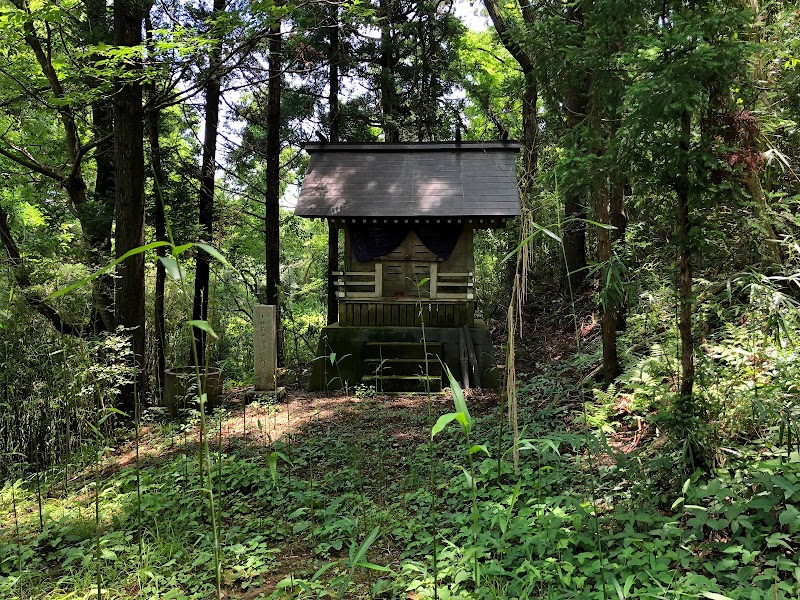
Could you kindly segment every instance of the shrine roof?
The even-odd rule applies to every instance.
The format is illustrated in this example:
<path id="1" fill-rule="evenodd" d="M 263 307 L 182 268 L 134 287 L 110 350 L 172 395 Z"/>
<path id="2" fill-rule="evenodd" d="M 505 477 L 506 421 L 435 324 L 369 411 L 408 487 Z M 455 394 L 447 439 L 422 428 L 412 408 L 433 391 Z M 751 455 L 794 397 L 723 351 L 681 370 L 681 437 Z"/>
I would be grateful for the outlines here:
<path id="1" fill-rule="evenodd" d="M 520 214 L 520 203 L 517 185 L 515 158 L 520 148 L 518 142 L 433 142 L 429 143 L 317 143 L 304 145 L 311 159 L 301 187 L 295 212 L 298 216 L 315 218 L 434 217 L 487 217 L 510 218 Z"/>

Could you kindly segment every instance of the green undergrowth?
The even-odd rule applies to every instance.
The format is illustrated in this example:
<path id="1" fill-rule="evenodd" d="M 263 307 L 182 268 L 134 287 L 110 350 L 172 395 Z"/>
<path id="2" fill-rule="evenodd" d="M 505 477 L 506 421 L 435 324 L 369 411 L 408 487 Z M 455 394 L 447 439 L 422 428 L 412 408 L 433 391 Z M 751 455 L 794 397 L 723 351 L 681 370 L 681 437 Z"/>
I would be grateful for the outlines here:
<path id="1" fill-rule="evenodd" d="M 506 438 L 498 455 L 496 407 L 472 421 L 469 446 L 453 424 L 426 443 L 441 405 L 428 417 L 424 402 L 387 428 L 386 414 L 392 400 L 370 399 L 341 410 L 351 421 L 316 421 L 310 429 L 267 445 L 230 438 L 212 453 L 213 484 L 219 502 L 224 597 L 259 598 L 329 597 L 340 598 L 798 598 L 800 587 L 800 455 L 782 446 L 740 451 L 708 476 L 679 474 L 680 455 L 621 451 L 605 438 L 567 430 L 567 408 L 523 409 L 518 475 L 513 468 Z M 94 484 L 71 484 L 65 492 L 62 481 L 44 481 L 41 530 L 34 478 L 7 483 L 0 493 L 0 598 L 95 598 L 99 571 L 102 598 L 209 598 L 215 595 L 212 534 L 207 499 L 191 446 L 178 446 L 140 469 L 138 500 L 135 468 L 101 470 L 97 521 Z M 396 432 L 420 434 L 410 440 Z"/>

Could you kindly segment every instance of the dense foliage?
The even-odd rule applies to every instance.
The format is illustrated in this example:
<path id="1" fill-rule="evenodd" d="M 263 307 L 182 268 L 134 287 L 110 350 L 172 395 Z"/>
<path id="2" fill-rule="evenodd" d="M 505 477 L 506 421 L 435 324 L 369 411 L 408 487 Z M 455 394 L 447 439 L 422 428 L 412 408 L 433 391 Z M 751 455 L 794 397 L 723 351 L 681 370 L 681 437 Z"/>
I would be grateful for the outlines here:
<path id="1" fill-rule="evenodd" d="M 21 598 L 114 597 L 421 597 L 522 598 L 616 597 L 796 598 L 800 590 L 800 362 L 796 348 L 800 322 L 800 144 L 800 9 L 791 1 L 604 0 L 458 3 L 427 0 L 164 2 L 69 0 L 0 0 L 0 478 L 0 596 Z M 506 229 L 475 233 L 477 311 L 489 324 L 510 385 L 499 395 L 458 398 L 445 430 L 436 426 L 443 400 L 419 397 L 406 412 L 362 385 L 352 407 L 323 408 L 297 425 L 288 411 L 307 381 L 328 311 L 329 228 L 291 214 L 307 163 L 303 141 L 436 141 L 520 139 L 518 170 L 524 216 Z M 247 407 L 237 391 L 252 383 L 252 309 L 279 298 L 283 384 L 291 391 L 286 406 Z M 164 366 L 220 366 L 231 411 L 170 422 L 159 407 Z M 128 150 L 144 160 L 144 169 L 129 169 Z M 287 422 L 273 438 L 267 423 Z M 230 433 L 241 417 L 245 431 Z"/>

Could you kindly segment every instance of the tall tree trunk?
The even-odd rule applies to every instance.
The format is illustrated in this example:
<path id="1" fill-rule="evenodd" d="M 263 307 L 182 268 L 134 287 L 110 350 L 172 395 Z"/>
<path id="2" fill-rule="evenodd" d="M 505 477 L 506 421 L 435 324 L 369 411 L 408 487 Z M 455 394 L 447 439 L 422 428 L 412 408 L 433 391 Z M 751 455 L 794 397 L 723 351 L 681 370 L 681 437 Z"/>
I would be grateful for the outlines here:
<path id="1" fill-rule="evenodd" d="M 284 364 L 283 335 L 281 324 L 280 295 L 280 249 L 279 245 L 280 225 L 280 212 L 279 208 L 280 192 L 280 132 L 282 73 L 282 41 L 279 21 L 271 26 L 269 42 L 269 52 L 268 67 L 269 71 L 266 132 L 267 136 L 266 153 L 265 235 L 266 255 L 266 303 L 276 305 L 277 337 L 277 356 L 279 365 Z"/>
<path id="2" fill-rule="evenodd" d="M 211 35 L 219 41 L 212 47 L 209 64 L 209 72 L 205 92 L 205 118 L 203 152 L 198 200 L 200 230 L 206 243 L 213 244 L 214 204 L 216 157 L 219 117 L 220 91 L 221 87 L 219 70 L 222 51 L 220 35 L 217 31 Z M 206 321 L 208 317 L 210 282 L 210 257 L 206 252 L 198 251 L 196 258 L 195 280 L 192 319 Z M 204 365 L 206 361 L 206 332 L 199 328 L 193 328 L 193 346 L 190 350 L 190 364 Z M 221 15 L 225 7 L 225 0 L 213 0 L 212 29 L 216 28 L 216 21 Z"/>
<path id="3" fill-rule="evenodd" d="M 679 313 L 678 324 L 681 346 L 681 370 L 682 374 L 677 407 L 678 418 L 692 417 L 696 414 L 692 396 L 695 373 L 693 355 L 692 318 L 692 284 L 689 197 L 689 163 L 688 159 L 691 128 L 691 114 L 685 110 L 681 115 L 679 148 L 680 152 L 680 166 L 676 183 L 677 208 L 676 223 L 677 259 L 679 274 Z"/>
<path id="4" fill-rule="evenodd" d="M 167 241 L 166 219 L 163 193 L 165 180 L 161 158 L 160 137 L 159 133 L 161 113 L 155 103 L 148 120 L 148 127 L 153 177 L 154 199 L 154 224 L 156 241 Z M 156 275 L 154 295 L 154 321 L 156 364 L 156 382 L 159 398 L 163 403 L 163 396 L 166 364 L 165 317 L 165 294 L 166 272 L 165 267 L 159 259 L 156 263 Z M 148 12 L 145 17 L 145 25 L 148 47 L 152 47 L 152 23 Z M 166 247 L 160 247 L 155 250 L 159 258 L 166 256 Z M 150 84 L 149 89 L 152 98 L 156 93 L 155 84 Z"/>
<path id="5" fill-rule="evenodd" d="M 113 136 L 97 145 L 94 155 L 96 169 L 95 188 L 90 200 L 78 209 L 83 215 L 82 221 L 88 224 L 83 228 L 86 233 L 94 268 L 98 268 L 107 263 L 112 251 L 111 237 L 115 208 L 115 173 Z M 93 283 L 94 308 L 100 321 L 100 330 L 112 330 L 114 326 L 114 280 L 110 273 L 96 279 Z M 92 104 L 92 119 L 96 137 L 101 138 L 113 133 L 113 105 L 109 99 L 101 99 Z"/>
<path id="6" fill-rule="evenodd" d="M 586 220 L 585 190 L 580 186 L 568 183 L 565 187 L 564 198 L 564 212 L 563 241 L 568 280 L 571 290 L 576 291 L 586 278 Z M 568 90 L 565 98 L 564 107 L 566 111 L 566 121 L 568 129 L 574 133 L 585 117 L 586 107 L 586 101 L 585 94 L 579 89 L 577 84 L 573 82 Z"/>
<path id="7" fill-rule="evenodd" d="M 116 180 L 115 196 L 116 234 L 116 254 L 117 258 L 144 244 L 144 224 L 145 206 L 144 183 L 143 121 L 142 90 L 140 80 L 132 78 L 122 85 L 114 97 L 114 137 Z M 125 328 L 130 339 L 136 371 L 135 384 L 127 385 L 120 391 L 119 407 L 133 417 L 136 405 L 136 393 L 143 399 L 146 390 L 145 355 L 145 300 L 144 253 L 138 253 L 126 259 L 117 267 L 116 306 L 117 325 Z M 142 41 L 143 4 L 136 0 L 114 0 L 114 42 L 121 47 L 139 46 Z M 135 72 L 141 70 L 141 65 L 134 61 L 128 67 Z"/>
<path id="8" fill-rule="evenodd" d="M 523 148 L 523 169 L 521 185 L 524 198 L 527 202 L 534 187 L 534 180 L 536 175 L 538 163 L 538 120 L 537 116 L 538 84 L 534 71 L 525 72 L 525 85 L 522 102 Z"/>
<path id="9" fill-rule="evenodd" d="M 614 228 L 611 232 L 611 238 L 612 242 L 624 242 L 627 226 L 627 216 L 625 212 L 626 178 L 622 170 L 619 166 L 615 166 L 612 173 L 610 201 L 610 223 Z"/>
<path id="10" fill-rule="evenodd" d="M 624 245 L 627 226 L 627 216 L 625 212 L 626 182 L 626 178 L 621 168 L 618 164 L 613 167 L 611 178 L 610 199 L 610 223 L 614 228 L 611 232 L 611 240 L 613 245 L 618 247 Z M 618 331 L 625 331 L 627 328 L 627 297 L 623 297 L 621 302 L 616 311 L 616 326 Z"/>
<path id="11" fill-rule="evenodd" d="M 609 274 L 609 262 L 612 257 L 611 233 L 606 227 L 596 227 L 598 263 L 605 264 L 601 270 L 601 286 L 608 286 L 603 292 L 604 300 L 601 304 L 602 317 L 601 321 L 602 335 L 603 367 L 604 380 L 605 384 L 611 384 L 620 372 L 618 359 L 616 335 L 617 331 L 616 317 L 618 300 L 616 291 L 609 288 L 616 283 L 609 278 L 616 276 L 613 272 Z M 610 224 L 608 185 L 604 174 L 600 171 L 595 177 L 595 218 L 600 225 L 606 225 Z"/>
<path id="12" fill-rule="evenodd" d="M 581 186 L 565 181 L 565 219 L 563 233 L 563 240 L 567 273 L 570 288 L 573 292 L 578 289 L 586 278 L 586 221 L 587 212 L 585 191 Z M 578 127 L 583 124 L 586 117 L 588 99 L 584 90 L 588 87 L 586 75 L 570 73 L 566 82 L 566 90 L 563 103 L 568 133 L 572 138 L 573 149 L 579 149 Z M 577 2 L 569 5 L 566 12 L 566 21 L 574 25 L 582 32 L 584 25 L 584 2 Z"/>
<path id="13" fill-rule="evenodd" d="M 113 127 L 114 106 L 111 99 L 104 95 L 91 103 L 93 132 L 94 138 L 100 141 L 94 151 L 94 158 L 96 170 L 94 191 L 90 194 L 86 204 L 76 206 L 81 222 L 85 222 L 84 231 L 88 243 L 92 269 L 97 269 L 108 263 L 112 248 L 111 241 L 115 207 L 115 177 Z M 96 314 L 96 330 L 113 330 L 115 325 L 114 308 L 114 274 L 108 273 L 97 278 L 93 283 L 94 310 Z M 92 44 L 109 44 L 113 43 L 108 17 L 108 4 L 103 0 L 85 0 L 87 27 L 85 38 Z M 93 77 L 88 83 L 90 87 L 97 88 L 105 83 Z M 99 55 L 92 55 L 91 61 L 98 63 L 104 58 Z"/>
<path id="14" fill-rule="evenodd" d="M 329 137 L 331 143 L 339 143 L 340 114 L 339 103 L 339 72 L 340 54 L 339 5 L 334 3 L 331 8 L 332 24 L 330 29 L 329 84 Z M 333 273 L 338 270 L 339 255 L 338 238 L 338 227 L 332 220 L 328 220 L 328 240 L 327 323 L 332 324 L 338 321 L 338 301 Z"/>
<path id="15" fill-rule="evenodd" d="M 381 68 L 380 75 L 380 90 L 384 140 L 388 142 L 400 142 L 399 122 L 397 112 L 394 76 L 395 60 L 392 39 L 391 24 L 393 13 L 394 0 L 379 0 L 379 11 L 381 22 L 380 52 L 379 63 Z"/>

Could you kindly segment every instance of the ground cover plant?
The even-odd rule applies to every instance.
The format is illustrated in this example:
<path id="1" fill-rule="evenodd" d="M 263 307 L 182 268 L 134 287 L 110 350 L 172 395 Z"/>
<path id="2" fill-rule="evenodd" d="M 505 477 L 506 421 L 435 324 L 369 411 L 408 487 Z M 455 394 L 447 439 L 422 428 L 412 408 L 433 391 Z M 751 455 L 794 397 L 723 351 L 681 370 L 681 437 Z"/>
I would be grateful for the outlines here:
<path id="1" fill-rule="evenodd" d="M 223 596 L 246 598 L 698 598 L 795 598 L 800 588 L 800 466 L 793 398 L 768 415 L 760 407 L 770 386 L 794 380 L 795 358 L 767 337 L 757 338 L 765 361 L 735 360 L 729 329 L 718 333 L 727 353 L 709 342 L 708 380 L 726 384 L 724 394 L 747 389 L 751 414 L 732 401 L 708 418 L 719 420 L 714 468 L 702 473 L 686 465 L 683 444 L 657 431 L 666 414 L 669 390 L 659 375 L 670 352 L 630 357 L 628 370 L 616 386 L 594 394 L 578 385 L 586 368 L 580 355 L 559 355 L 559 348 L 528 338 L 530 353 L 549 366 L 519 385 L 519 463 L 515 468 L 501 400 L 497 393 L 460 393 L 456 383 L 447 395 L 398 397 L 295 394 L 283 403 L 246 405 L 236 395 L 208 425 L 210 465 L 199 471 L 198 421 L 168 422 L 156 414 L 146 417 L 139 442 L 123 435 L 113 449 L 108 438 L 98 437 L 99 460 L 75 464 L 67 478 L 55 470 L 11 476 L 2 490 L 3 542 L 0 551 L 2 597 L 36 598 L 101 597 L 208 598 L 215 594 L 211 521 L 205 485 L 216 491 Z M 587 353 L 598 340 L 590 329 L 582 340 Z M 760 395 L 741 382 L 756 376 Z"/>

